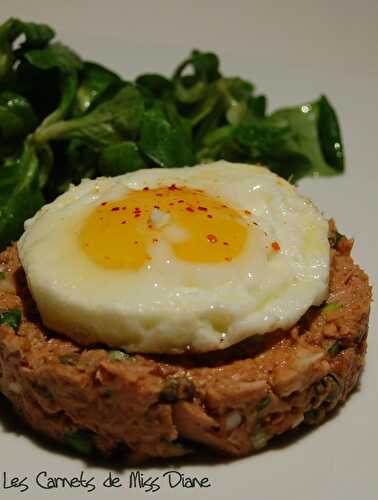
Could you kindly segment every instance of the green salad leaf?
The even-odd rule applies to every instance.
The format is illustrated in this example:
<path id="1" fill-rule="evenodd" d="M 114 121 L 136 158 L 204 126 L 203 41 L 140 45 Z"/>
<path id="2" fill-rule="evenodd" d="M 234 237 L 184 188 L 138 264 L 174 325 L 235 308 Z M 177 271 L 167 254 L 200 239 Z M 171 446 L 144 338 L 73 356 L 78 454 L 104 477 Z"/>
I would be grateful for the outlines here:
<path id="1" fill-rule="evenodd" d="M 160 98 L 167 94 L 172 92 L 173 88 L 173 84 L 171 80 L 161 75 L 157 74 L 143 74 L 136 78 L 136 83 L 144 93 L 145 97 L 156 98 Z"/>
<path id="2" fill-rule="evenodd" d="M 45 24 L 40 24 L 29 22 L 24 22 L 18 19 L 11 18 L 0 26 L 0 84 L 2 80 L 8 77 L 14 63 L 17 59 L 14 44 L 21 35 L 25 36 L 22 44 L 22 49 L 37 48 L 46 45 L 55 35 L 54 30 Z"/>
<path id="3" fill-rule="evenodd" d="M 82 67 L 82 63 L 79 56 L 69 48 L 60 43 L 54 43 L 42 49 L 35 49 L 27 51 L 24 56 L 32 65 L 40 69 L 45 70 L 58 69 L 64 74 L 70 73 L 74 70 L 80 70 Z"/>
<path id="4" fill-rule="evenodd" d="M 1 242 L 3 247 L 19 237 L 23 229 L 23 225 L 25 220 L 33 215 L 44 203 L 44 199 L 39 184 L 40 165 L 36 152 L 32 145 L 27 141 L 20 157 L 7 160 L 0 168 L 0 228 Z"/>
<path id="5" fill-rule="evenodd" d="M 343 155 L 341 145 L 340 132 L 336 133 L 338 126 L 333 109 L 325 96 L 321 96 L 319 100 L 304 104 L 298 107 L 282 109 L 269 116 L 272 123 L 282 127 L 286 127 L 288 132 L 282 148 L 282 153 L 287 152 L 288 158 L 297 157 L 296 171 L 293 172 L 295 180 L 309 174 L 327 176 L 343 171 Z"/>
<path id="6" fill-rule="evenodd" d="M 10 141 L 14 141 L 18 139 L 23 139 L 31 132 L 35 129 L 38 123 L 38 118 L 29 101 L 24 97 L 11 90 L 6 90 L 0 93 L 0 146 L 6 146 Z"/>
<path id="7" fill-rule="evenodd" d="M 131 85 L 126 85 L 115 96 L 108 100 L 101 103 L 91 111 L 79 117 L 64 121 L 59 121 L 50 126 L 44 126 L 35 132 L 35 139 L 39 144 L 53 140 L 59 140 L 75 138 L 99 148 L 118 142 L 127 135 L 132 136 L 137 132 L 140 126 L 144 110 L 143 98 L 137 88 Z"/>
<path id="8" fill-rule="evenodd" d="M 146 165 L 139 149 L 136 143 L 131 141 L 123 141 L 106 147 L 102 150 L 99 162 L 99 174 L 106 176 L 115 176 L 145 168 Z"/>
<path id="9" fill-rule="evenodd" d="M 125 80 L 115 72 L 96 62 L 83 60 L 74 50 L 54 40 L 55 31 L 46 25 L 11 18 L 0 26 L 0 250 L 21 235 L 24 221 L 35 213 L 42 204 L 52 200 L 85 177 L 113 176 L 149 167 L 180 167 L 223 159 L 230 161 L 264 165 L 285 178 L 295 181 L 305 176 L 342 174 L 344 167 L 343 147 L 338 119 L 332 105 L 324 95 L 305 104 L 269 111 L 267 96 L 257 93 L 253 83 L 240 76 L 227 76 L 222 73 L 219 58 L 215 53 L 195 50 L 174 70 L 172 76 L 145 72 L 132 81 Z"/>
<path id="10" fill-rule="evenodd" d="M 140 148 L 147 157 L 159 166 L 164 167 L 177 167 L 194 164 L 195 160 L 191 146 L 188 142 L 185 132 L 181 127 L 172 125 L 161 109 L 156 108 L 147 111 L 144 116 L 141 124 L 140 137 Z"/>
<path id="11" fill-rule="evenodd" d="M 78 72 L 82 67 L 82 61 L 71 49 L 59 43 L 55 43 L 42 49 L 36 49 L 29 51 L 24 54 L 26 61 L 39 70 L 49 71 L 58 71 L 60 74 L 60 101 L 57 108 L 49 115 L 45 118 L 39 128 L 42 129 L 64 118 L 72 105 L 76 96 L 76 92 L 78 84 Z"/>
<path id="12" fill-rule="evenodd" d="M 113 72 L 98 64 L 91 62 L 84 62 L 80 76 L 80 83 L 77 89 L 75 107 L 73 111 L 73 115 L 79 115 L 85 112 L 113 85 L 120 84 L 122 81 L 120 77 Z"/>

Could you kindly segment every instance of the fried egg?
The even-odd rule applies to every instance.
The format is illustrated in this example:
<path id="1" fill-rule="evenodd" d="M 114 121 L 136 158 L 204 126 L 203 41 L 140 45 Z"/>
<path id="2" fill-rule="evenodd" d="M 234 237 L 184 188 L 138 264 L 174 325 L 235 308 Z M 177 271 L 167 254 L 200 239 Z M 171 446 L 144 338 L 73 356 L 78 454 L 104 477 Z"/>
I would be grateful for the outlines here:
<path id="1" fill-rule="evenodd" d="M 330 254 L 327 222 L 310 201 L 298 194 L 296 188 L 264 167 L 220 162 L 193 167 L 143 170 L 116 177 L 85 180 L 43 208 L 25 224 L 25 231 L 18 244 L 18 250 L 31 292 L 45 326 L 82 344 L 101 343 L 134 352 L 173 353 L 189 350 L 200 352 L 226 348 L 248 337 L 291 327 L 313 305 L 320 305 L 327 296 Z"/>

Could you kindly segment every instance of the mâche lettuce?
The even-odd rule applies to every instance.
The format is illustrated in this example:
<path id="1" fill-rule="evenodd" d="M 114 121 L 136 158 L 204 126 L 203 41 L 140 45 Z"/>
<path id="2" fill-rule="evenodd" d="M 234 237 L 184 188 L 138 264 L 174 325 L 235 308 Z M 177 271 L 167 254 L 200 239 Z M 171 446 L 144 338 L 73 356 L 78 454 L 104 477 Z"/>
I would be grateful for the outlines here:
<path id="1" fill-rule="evenodd" d="M 83 177 L 112 176 L 148 167 L 178 167 L 222 159 L 239 162 L 263 164 L 292 182 L 309 175 L 331 175 L 341 173 L 344 168 L 343 148 L 338 120 L 332 105 L 325 96 L 301 105 L 277 110 L 272 113 L 267 112 L 267 96 L 256 93 L 254 84 L 242 78 L 223 76 L 217 54 L 195 50 L 179 65 L 171 77 L 150 73 L 142 74 L 132 82 L 97 63 L 85 61 L 70 48 L 54 40 L 54 30 L 47 25 L 27 22 L 12 18 L 0 26 L 0 250 L 21 235 L 24 221 L 45 203 L 51 201 L 73 184 L 79 183 Z"/>

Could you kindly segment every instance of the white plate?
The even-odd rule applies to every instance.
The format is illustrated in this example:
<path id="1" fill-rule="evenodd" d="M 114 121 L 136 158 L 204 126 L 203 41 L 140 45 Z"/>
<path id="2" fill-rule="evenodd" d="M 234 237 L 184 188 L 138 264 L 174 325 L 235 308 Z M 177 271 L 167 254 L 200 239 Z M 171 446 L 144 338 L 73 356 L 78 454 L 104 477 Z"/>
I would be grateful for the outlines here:
<path id="1" fill-rule="evenodd" d="M 377 101 L 378 73 L 375 59 L 370 65 L 368 57 L 378 40 L 378 35 L 372 28 L 377 11 L 374 1 L 364 6 L 336 2 L 312 9 L 307 18 L 303 9 L 303 2 L 291 2 L 291 7 L 279 12 L 272 6 L 232 5 L 228 2 L 205 3 L 179 10 L 177 2 L 162 2 L 162 10 L 151 2 L 139 2 L 140 8 L 120 2 L 68 2 L 64 5 L 43 1 L 23 2 L 2 0 L 2 16 L 14 15 L 48 21 L 60 28 L 60 38 L 85 56 L 108 65 L 129 78 L 143 71 L 170 72 L 176 63 L 185 57 L 191 45 L 205 49 L 215 48 L 221 53 L 224 72 L 250 78 L 270 97 L 271 107 L 297 103 L 315 98 L 322 92 L 326 93 L 335 105 L 342 123 L 347 157 L 347 174 L 330 179 L 308 179 L 300 183 L 301 191 L 310 196 L 326 214 L 335 217 L 342 231 L 356 238 L 355 259 L 369 274 L 373 283 L 378 282 L 377 207 L 378 188 L 377 141 Z M 377 385 L 378 377 L 376 322 L 376 305 L 373 305 L 367 362 L 360 386 L 337 415 L 318 428 L 294 440 L 281 440 L 255 456 L 227 463 L 217 462 L 140 468 L 145 478 L 154 477 L 161 488 L 153 497 L 168 499 L 190 498 L 194 494 L 201 498 L 220 500 L 234 498 L 297 500 L 376 500 L 378 495 L 376 453 L 378 442 L 376 423 L 378 419 Z M 17 489 L 4 489 L 4 476 L 0 476 L 0 496 L 9 500 L 15 498 L 39 499 L 88 498 L 130 499 L 146 497 L 145 489 L 129 489 L 130 470 L 112 470 L 122 481 L 122 487 L 106 489 L 101 484 L 112 468 L 105 465 L 90 465 L 79 459 L 48 449 L 28 435 L 18 434 L 9 425 L 10 413 L 0 409 L 0 445 L 2 452 L 0 474 L 5 472 L 8 478 L 27 476 L 28 491 L 21 495 Z M 44 490 L 36 485 L 35 478 L 43 470 L 50 476 L 78 477 L 82 470 L 86 479 L 94 477 L 97 489 L 89 494 L 85 488 Z M 212 485 L 204 489 L 169 488 L 163 473 L 172 468 L 188 476 L 207 477 Z M 358 35 L 353 31 L 355 19 Z"/>

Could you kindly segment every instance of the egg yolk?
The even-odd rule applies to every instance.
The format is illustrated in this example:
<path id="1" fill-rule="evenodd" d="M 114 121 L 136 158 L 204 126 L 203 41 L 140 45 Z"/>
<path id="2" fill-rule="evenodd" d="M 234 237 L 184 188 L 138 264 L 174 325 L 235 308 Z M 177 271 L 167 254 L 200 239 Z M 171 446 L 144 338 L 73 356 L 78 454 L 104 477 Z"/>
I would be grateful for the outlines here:
<path id="1" fill-rule="evenodd" d="M 122 200 L 103 202 L 91 212 L 85 221 L 79 233 L 80 246 L 87 256 L 103 268 L 118 269 L 122 268 L 136 270 L 140 268 L 151 259 L 150 253 L 152 246 L 163 240 L 169 244 L 174 255 L 182 261 L 193 263 L 226 263 L 241 254 L 246 243 L 248 232 L 248 219 L 252 215 L 247 210 L 243 215 L 220 200 L 208 195 L 202 190 L 173 186 L 132 191 Z"/>

